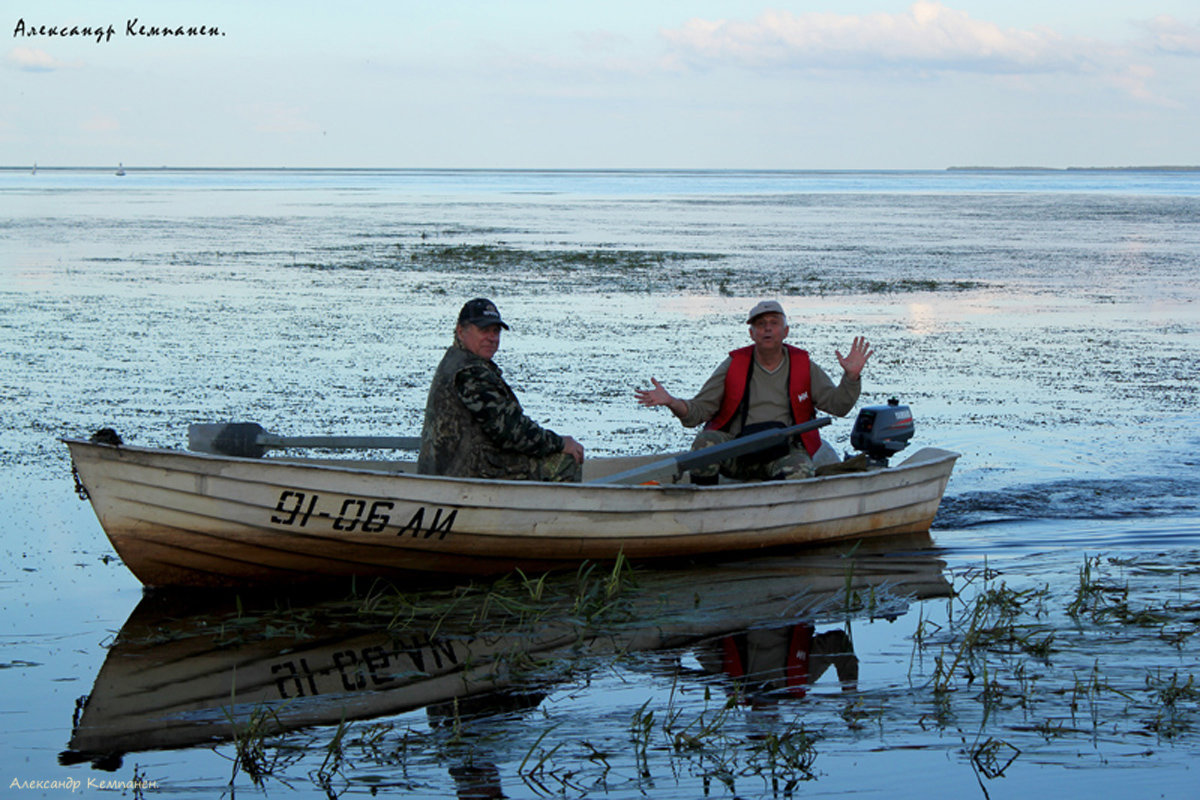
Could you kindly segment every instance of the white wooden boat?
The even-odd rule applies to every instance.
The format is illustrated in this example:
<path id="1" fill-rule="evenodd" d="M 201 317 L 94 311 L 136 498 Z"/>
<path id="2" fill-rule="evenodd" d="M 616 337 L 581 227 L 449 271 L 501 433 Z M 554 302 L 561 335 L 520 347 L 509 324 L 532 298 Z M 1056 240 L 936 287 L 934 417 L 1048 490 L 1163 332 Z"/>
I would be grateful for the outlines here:
<path id="1" fill-rule="evenodd" d="M 926 535 L 879 539 L 856 549 L 850 558 L 839 552 L 742 560 L 733 564 L 631 573 L 615 597 L 603 596 L 611 616 L 591 618 L 579 613 L 575 575 L 543 585 L 537 601 L 516 581 L 480 625 L 479 603 L 505 593 L 504 587 L 486 586 L 473 596 L 444 593 L 409 594 L 403 614 L 384 601 L 371 606 L 360 600 L 233 605 L 205 594 L 147 593 L 123 626 L 77 716 L 64 763 L 92 760 L 111 770 L 127 752 L 206 745 L 234 738 L 258 717 L 271 735 L 307 726 L 333 725 L 425 708 L 433 716 L 449 707 L 454 715 L 511 709 L 523 697 L 536 703 L 561 671 L 536 672 L 532 665 L 570 662 L 573 672 L 604 666 L 612 655 L 682 648 L 701 656 L 723 637 L 752 635 L 808 623 L 840 625 L 856 615 L 890 616 L 904 613 L 911 599 L 949 596 L 951 587 Z M 741 679 L 768 680 L 779 669 L 770 666 L 765 673 L 742 673 Z M 808 663 L 813 682 L 824 667 L 815 653 Z"/>
<path id="2" fill-rule="evenodd" d="M 872 536 L 928 531 L 958 454 L 925 447 L 895 467 L 803 480 L 696 487 L 689 484 L 619 485 L 588 484 L 589 480 L 658 460 L 663 456 L 589 460 L 583 484 L 554 484 L 413 475 L 411 463 L 235 457 L 67 439 L 77 476 L 115 550 L 130 570 L 147 586 L 199 586 L 287 584 L 305 580 L 426 573 L 478 575 L 572 567 L 583 561 L 671 559 L 805 545 Z"/>

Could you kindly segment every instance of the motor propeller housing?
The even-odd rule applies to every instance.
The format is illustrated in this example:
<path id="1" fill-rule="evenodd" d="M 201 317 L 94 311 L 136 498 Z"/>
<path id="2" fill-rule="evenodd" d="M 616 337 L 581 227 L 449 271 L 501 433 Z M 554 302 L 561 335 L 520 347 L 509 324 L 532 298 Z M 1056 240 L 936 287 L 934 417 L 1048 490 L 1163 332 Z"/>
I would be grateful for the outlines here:
<path id="1" fill-rule="evenodd" d="M 897 398 L 891 398 L 886 405 L 870 406 L 861 409 L 853 427 L 850 439 L 852 447 L 866 454 L 873 463 L 886 466 L 889 458 L 907 446 L 914 433 L 914 423 L 910 408 L 906 405 L 901 405 Z"/>

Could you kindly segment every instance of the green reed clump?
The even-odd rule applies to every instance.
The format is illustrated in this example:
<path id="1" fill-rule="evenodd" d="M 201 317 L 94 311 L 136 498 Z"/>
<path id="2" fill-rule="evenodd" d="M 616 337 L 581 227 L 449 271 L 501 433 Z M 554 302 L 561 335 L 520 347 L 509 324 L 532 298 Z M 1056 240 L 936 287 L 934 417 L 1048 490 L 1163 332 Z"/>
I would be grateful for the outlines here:
<path id="1" fill-rule="evenodd" d="M 548 750 L 542 749 L 541 744 L 546 738 L 557 726 L 551 726 L 543 731 L 530 747 L 518 768 L 518 774 L 526 779 L 544 772 L 546 765 L 561 746 L 561 742 L 556 744 Z M 530 762 L 536 755 L 536 760 L 529 766 Z"/>
<path id="2" fill-rule="evenodd" d="M 820 737 L 807 730 L 804 725 L 792 722 L 779 732 L 771 731 L 766 734 L 750 748 L 748 771 L 760 774 L 769 779 L 775 790 L 781 780 L 785 782 L 785 791 L 790 793 L 799 782 L 816 779 L 814 768 L 818 755 L 815 745 Z"/>
<path id="3" fill-rule="evenodd" d="M 668 706 L 668 714 L 662 725 L 663 732 L 667 735 L 675 752 L 690 751 L 704 753 L 712 753 L 721 748 L 724 730 L 730 719 L 731 714 L 739 701 L 739 695 L 732 696 L 711 715 L 707 706 L 707 700 L 712 697 L 706 694 L 706 706 L 696 717 L 685 725 L 680 726 L 681 712 L 669 713 L 673 710 Z"/>
<path id="4" fill-rule="evenodd" d="M 844 570 L 844 585 L 842 605 L 843 613 L 851 613 L 865 610 L 873 612 L 879 606 L 879 601 L 876 595 L 876 587 L 874 583 L 868 583 L 865 598 L 860 590 L 856 588 L 855 569 L 857 563 L 855 556 L 861 544 L 861 539 L 846 553 L 842 557 L 846 563 Z"/>
<path id="5" fill-rule="evenodd" d="M 1073 599 L 1067 607 L 1067 613 L 1079 623 L 1085 618 L 1096 624 L 1114 622 L 1124 625 L 1155 628 L 1162 627 L 1175 620 L 1186 607 L 1178 604 L 1164 603 L 1156 607 L 1132 604 L 1130 600 L 1130 588 L 1128 582 L 1121 584 L 1106 580 L 1102 573 L 1101 557 L 1086 557 L 1079 571 L 1079 582 Z M 1173 631 L 1170 635 L 1182 642 L 1194 631 L 1194 625 Z M 1110 563 L 1119 563 L 1111 558 Z"/>
<path id="6" fill-rule="evenodd" d="M 417 593 L 406 593 L 389 584 L 374 585 L 367 595 L 356 601 L 355 623 L 368 626 L 381 625 L 395 635 L 416 629 L 434 638 L 446 629 L 486 629 L 492 633 L 525 630 L 546 620 L 571 618 L 574 622 L 585 626 L 620 621 L 626 614 L 624 594 L 637 585 L 635 571 L 627 559 L 620 554 L 610 566 L 586 561 L 573 573 L 527 573 L 518 570 L 487 583 L 472 583 L 444 589 L 430 589 Z"/>
<path id="7" fill-rule="evenodd" d="M 1079 579 L 1074 598 L 1067 608 L 1067 613 L 1077 621 L 1086 615 L 1096 622 L 1103 622 L 1107 617 L 1121 617 L 1120 609 L 1128 609 L 1129 585 L 1120 586 L 1104 582 L 1099 578 L 1101 556 L 1085 557 L 1084 562 L 1079 571 Z"/>
<path id="8" fill-rule="evenodd" d="M 654 711 L 648 708 L 651 700 L 647 700 L 633 715 L 630 723 L 631 741 L 634 746 L 634 751 L 638 774 L 644 778 L 650 776 L 649 761 L 649 753 L 654 725 Z"/>
<path id="9" fill-rule="evenodd" d="M 290 755 L 284 748 L 268 745 L 270 738 L 285 730 L 273 708 L 264 704 L 258 704 L 252 708 L 244 721 L 240 722 L 235 718 L 232 709 L 226 709 L 225 713 L 233 727 L 234 759 L 229 785 L 233 786 L 239 772 L 245 773 L 256 787 L 262 788 L 267 778 L 274 776 L 300 757 L 294 754 Z"/>
<path id="10" fill-rule="evenodd" d="M 1185 683 L 1179 684 L 1179 676 L 1177 672 L 1173 672 L 1169 681 L 1163 681 L 1150 675 L 1146 676 L 1146 685 L 1164 706 L 1173 708 L 1181 701 L 1195 701 L 1200 700 L 1200 691 L 1196 687 L 1194 675 L 1188 675 Z"/>
<path id="11" fill-rule="evenodd" d="M 1045 601 L 1049 594 L 1049 588 L 1015 590 L 1001 582 L 997 585 L 986 584 L 967 605 L 965 615 L 952 621 L 948 653 L 945 645 L 936 658 L 932 684 L 935 695 L 952 691 L 956 676 L 963 676 L 970 684 L 983 674 L 984 698 L 989 704 L 995 701 L 998 685 L 989 685 L 987 678 L 987 652 L 1011 653 L 1022 652 L 1046 659 L 1052 651 L 1054 633 L 1039 621 L 1045 614 Z M 922 646 L 929 635 L 925 629 L 926 621 L 922 620 L 916 639 Z M 985 581 L 991 576 L 985 571 Z"/>
<path id="12" fill-rule="evenodd" d="M 333 779 L 340 775 L 345 758 L 343 743 L 349 726 L 344 718 L 337 727 L 331 740 L 325 748 L 325 756 L 323 761 L 312 776 L 315 783 L 324 791 L 328 797 L 338 797 L 333 788 Z"/>
<path id="13" fill-rule="evenodd" d="M 1071 717 L 1073 724 L 1077 724 L 1077 715 L 1081 707 L 1085 703 L 1093 734 L 1097 733 L 1104 719 L 1104 702 L 1111 697 L 1119 697 L 1128 703 L 1134 702 L 1134 696 L 1112 683 L 1102 671 L 1099 659 L 1093 665 L 1086 679 L 1081 680 L 1076 673 L 1074 677 L 1074 687 L 1071 693 L 1070 706 Z"/>
<path id="14" fill-rule="evenodd" d="M 1170 679 L 1164 679 L 1159 675 L 1146 674 L 1146 688 L 1156 702 L 1154 717 L 1147 722 L 1148 728 L 1164 738 L 1173 739 L 1193 728 L 1188 710 L 1194 711 L 1200 696 L 1200 689 L 1197 689 L 1194 675 L 1190 674 L 1182 682 L 1178 672 L 1172 672 Z M 1187 708 L 1189 704 L 1194 708 Z"/>
<path id="15" fill-rule="evenodd" d="M 588 562 L 580 567 L 575 576 L 572 616 L 585 620 L 588 625 L 620 621 L 629 617 L 629 611 L 624 604 L 622 594 L 626 588 L 637 586 L 632 566 L 620 552 L 608 572 L 597 572 L 597 564 Z"/>

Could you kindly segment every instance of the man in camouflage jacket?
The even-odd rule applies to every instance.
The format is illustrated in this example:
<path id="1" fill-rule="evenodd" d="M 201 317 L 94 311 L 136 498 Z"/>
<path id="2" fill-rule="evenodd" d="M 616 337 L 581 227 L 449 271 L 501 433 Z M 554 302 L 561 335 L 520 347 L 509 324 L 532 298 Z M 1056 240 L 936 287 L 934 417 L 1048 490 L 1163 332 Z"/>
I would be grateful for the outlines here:
<path id="1" fill-rule="evenodd" d="M 584 448 L 570 436 L 561 436 L 529 419 L 492 359 L 499 347 L 501 329 L 508 330 L 493 302 L 479 297 L 466 303 L 460 312 L 453 342 L 435 372 L 428 396 L 418 466 L 420 474 L 499 479 L 551 481 L 580 481 Z"/>

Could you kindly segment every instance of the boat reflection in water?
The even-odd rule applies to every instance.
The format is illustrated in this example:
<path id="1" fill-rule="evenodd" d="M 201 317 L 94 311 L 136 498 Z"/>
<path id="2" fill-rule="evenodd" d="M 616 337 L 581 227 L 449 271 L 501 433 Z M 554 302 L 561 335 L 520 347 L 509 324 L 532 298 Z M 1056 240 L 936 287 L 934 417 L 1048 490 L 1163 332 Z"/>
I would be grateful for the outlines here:
<path id="1" fill-rule="evenodd" d="M 553 687 L 564 662 L 575 671 L 645 651 L 673 651 L 699 677 L 725 672 L 727 686 L 750 702 L 802 693 L 832 667 L 846 692 L 855 689 L 859 666 L 844 624 L 851 616 L 885 617 L 905 613 L 909 599 L 949 596 L 950 586 L 926 535 L 867 542 L 851 554 L 831 550 L 669 570 L 646 571 L 600 567 L 535 580 L 519 575 L 479 587 L 399 592 L 391 586 L 349 598 L 261 603 L 225 596 L 146 594 L 119 632 L 88 697 L 81 699 L 64 763 L 91 761 L 97 769 L 117 769 L 125 753 L 207 745 L 235 739 L 255 720 L 269 720 L 271 735 L 313 726 L 331 726 L 426 708 L 430 723 L 535 706 Z M 541 669 L 557 662 L 559 671 Z"/>

